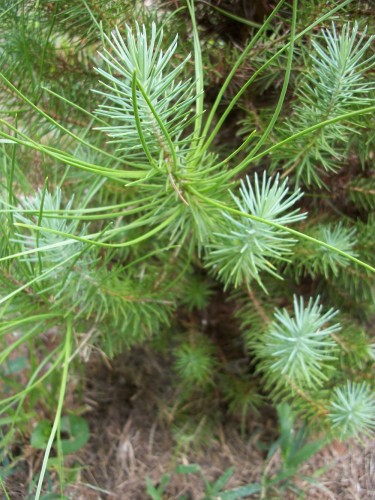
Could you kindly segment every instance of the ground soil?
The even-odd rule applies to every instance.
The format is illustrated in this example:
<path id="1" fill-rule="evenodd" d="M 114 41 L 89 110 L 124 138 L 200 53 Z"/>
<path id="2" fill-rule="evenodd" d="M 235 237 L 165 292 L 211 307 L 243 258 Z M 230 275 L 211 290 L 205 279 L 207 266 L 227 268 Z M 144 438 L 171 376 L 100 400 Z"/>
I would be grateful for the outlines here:
<path id="1" fill-rule="evenodd" d="M 172 472 L 177 464 L 199 463 L 207 480 L 215 480 L 231 466 L 235 471 L 226 488 L 232 488 L 261 480 L 265 466 L 269 475 L 276 473 L 280 465 L 280 456 L 276 453 L 271 461 L 265 465 L 265 452 L 259 445 L 277 437 L 277 424 L 273 414 L 251 417 L 247 423 L 246 436 L 241 435 L 238 424 L 232 419 L 220 423 L 211 437 L 198 449 L 188 449 L 177 451 L 173 441 L 171 429 L 173 424 L 171 415 L 161 401 L 167 401 L 162 396 L 168 383 L 161 359 L 146 350 L 134 353 L 132 361 L 127 355 L 110 362 L 97 357 L 88 363 L 86 371 L 86 387 L 84 391 L 84 416 L 89 421 L 91 436 L 89 443 L 76 455 L 67 458 L 66 465 L 80 464 L 80 470 L 75 481 L 67 488 L 68 497 L 78 500 L 145 500 L 149 497 L 146 492 L 146 476 L 157 486 L 163 474 Z M 315 456 L 306 464 L 295 482 L 305 494 L 305 498 L 313 500 L 375 500 L 375 440 L 361 443 L 333 443 Z M 19 449 L 24 458 L 20 463 L 18 473 L 9 478 L 7 486 L 11 500 L 22 500 L 27 498 L 27 487 L 30 483 L 31 470 L 35 470 L 42 456 L 27 455 L 27 444 Z M 180 475 L 174 474 L 164 498 L 170 500 L 186 499 L 201 500 L 204 496 L 204 484 L 199 474 Z M 283 493 L 267 493 L 264 499 L 279 498 L 288 499 L 301 498 L 295 493 L 288 491 Z M 302 479 L 301 474 L 318 479 L 319 486 L 312 485 Z M 74 406 L 76 398 L 73 383 L 67 402 Z M 144 359 L 141 374 L 136 375 L 135 368 L 140 358 Z M 261 498 L 258 493 L 248 498 Z"/>

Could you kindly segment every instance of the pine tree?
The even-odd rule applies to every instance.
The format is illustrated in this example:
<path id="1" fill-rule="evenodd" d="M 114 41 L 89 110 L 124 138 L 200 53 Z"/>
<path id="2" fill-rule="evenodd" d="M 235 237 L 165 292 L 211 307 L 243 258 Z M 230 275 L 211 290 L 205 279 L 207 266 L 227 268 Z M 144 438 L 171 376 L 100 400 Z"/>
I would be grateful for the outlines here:
<path id="1" fill-rule="evenodd" d="M 131 2 L 41 0 L 35 4 L 24 1 L 2 3 L 1 94 L 0 312 L 3 364 L 24 344 L 30 354 L 27 388 L 13 387 L 0 404 L 2 414 L 28 431 L 30 403 L 43 395 L 42 383 L 63 372 L 60 388 L 53 397 L 57 406 L 53 440 L 59 422 L 69 369 L 74 373 L 81 332 L 91 332 L 90 342 L 111 356 L 147 341 L 164 350 L 176 375 L 176 397 L 192 421 L 203 418 L 206 400 L 225 402 L 230 411 L 241 416 L 243 429 L 248 413 L 262 411 L 263 401 L 288 402 L 308 425 L 343 439 L 373 432 L 375 426 L 373 385 L 371 375 L 374 356 L 370 325 L 374 315 L 374 191 L 373 186 L 374 106 L 372 27 L 364 28 L 363 14 L 348 2 L 330 8 L 323 2 L 293 1 L 292 7 L 282 0 L 261 24 L 236 17 L 245 27 L 240 49 L 223 35 L 202 30 L 199 21 L 207 8 L 226 19 L 222 11 L 187 0 L 184 10 L 167 4 L 162 26 L 156 11 Z M 225 353 L 199 322 L 200 311 L 208 311 L 220 292 L 229 298 L 235 323 Z M 17 437 L 13 422 L 2 436 L 4 452 Z M 224 48 L 229 52 L 227 74 L 214 70 Z M 276 97 L 263 105 L 254 104 L 266 88 Z M 42 337 L 53 330 L 53 350 L 45 348 Z M 192 320 L 187 332 L 179 318 L 186 313 Z M 239 357 L 246 359 L 246 366 L 237 363 Z M 347 23 L 348 14 L 359 18 Z M 208 90 L 219 84 L 214 96 Z M 42 490 L 42 472 L 37 494 Z"/>

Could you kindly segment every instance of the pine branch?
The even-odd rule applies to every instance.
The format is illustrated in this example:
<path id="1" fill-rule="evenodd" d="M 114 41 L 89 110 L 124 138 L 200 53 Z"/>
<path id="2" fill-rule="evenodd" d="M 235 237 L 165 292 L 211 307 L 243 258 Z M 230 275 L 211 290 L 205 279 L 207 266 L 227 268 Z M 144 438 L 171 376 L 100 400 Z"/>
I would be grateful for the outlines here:
<path id="1" fill-rule="evenodd" d="M 324 45 L 313 40 L 314 51 L 311 55 L 312 70 L 305 80 L 297 94 L 298 99 L 293 106 L 293 112 L 283 133 L 294 134 L 300 130 L 309 128 L 312 124 L 325 121 L 354 109 L 368 106 L 374 101 L 368 96 L 374 85 L 367 81 L 365 75 L 375 64 L 374 56 L 367 57 L 367 52 L 372 42 L 373 36 L 366 40 L 366 32 L 359 34 L 358 23 L 351 27 L 345 24 L 340 34 L 333 23 L 331 30 L 323 31 Z M 297 185 L 300 181 L 308 185 L 325 186 L 322 179 L 324 171 L 330 173 L 337 172 L 341 164 L 346 142 L 353 133 L 354 128 L 351 120 L 337 122 L 325 127 L 312 134 L 303 142 L 296 140 L 276 152 L 273 158 L 273 168 L 282 163 L 285 176 L 294 173 Z"/>
<path id="2" fill-rule="evenodd" d="M 311 298 L 305 308 L 303 300 L 294 296 L 294 317 L 293 319 L 285 309 L 282 311 L 276 310 L 274 317 L 275 318 L 268 331 L 261 339 L 257 352 L 260 360 L 260 368 L 263 372 L 269 386 L 282 387 L 285 382 L 284 375 L 294 381 L 300 388 L 319 387 L 327 378 L 324 367 L 335 359 L 334 350 L 336 343 L 331 337 L 332 333 L 337 332 L 340 328 L 339 323 L 325 328 L 325 324 L 335 316 L 338 312 L 331 309 L 324 314 L 321 313 L 322 307 L 319 303 L 319 298 L 314 301 Z"/>
<path id="3" fill-rule="evenodd" d="M 188 143 L 187 138 L 182 135 L 189 123 L 191 107 L 195 100 L 194 83 L 180 79 L 188 58 L 173 68 L 171 61 L 177 47 L 177 37 L 163 54 L 161 50 L 163 32 L 157 33 L 156 26 L 153 22 L 149 41 L 144 25 L 141 29 L 137 24 L 135 33 L 126 25 L 126 44 L 117 28 L 110 39 L 105 37 L 109 49 L 105 49 L 102 57 L 109 70 L 97 69 L 98 73 L 106 80 L 106 91 L 96 91 L 111 104 L 101 104 L 98 110 L 99 115 L 117 121 L 115 125 L 100 128 L 108 133 L 122 149 L 126 149 L 128 157 L 140 162 L 146 167 L 150 165 L 159 168 L 169 161 L 168 156 L 175 151 L 185 150 Z M 173 143 L 173 150 L 171 153 L 163 127 Z M 138 87 L 144 88 L 144 95 Z M 151 106 L 156 111 L 154 116 Z"/>
<path id="4" fill-rule="evenodd" d="M 255 280 L 262 286 L 260 272 L 265 271 L 276 277 L 280 277 L 273 262 L 280 260 L 286 260 L 285 256 L 291 253 L 294 240 L 288 237 L 285 232 L 247 218 L 237 219 L 224 212 L 223 216 L 226 222 L 225 232 L 215 233 L 206 258 L 209 268 L 218 269 L 217 274 L 224 282 L 226 287 L 232 284 L 236 287 L 242 284 L 249 285 L 251 280 Z M 241 212 L 250 214 L 283 225 L 295 222 L 304 218 L 306 214 L 299 214 L 298 209 L 290 212 L 290 207 L 303 195 L 298 191 L 289 196 L 286 181 L 280 184 L 278 176 L 274 181 L 264 173 L 260 184 L 256 174 L 253 187 L 248 177 L 246 183 L 241 180 L 240 199 L 232 194 L 232 198 Z"/>

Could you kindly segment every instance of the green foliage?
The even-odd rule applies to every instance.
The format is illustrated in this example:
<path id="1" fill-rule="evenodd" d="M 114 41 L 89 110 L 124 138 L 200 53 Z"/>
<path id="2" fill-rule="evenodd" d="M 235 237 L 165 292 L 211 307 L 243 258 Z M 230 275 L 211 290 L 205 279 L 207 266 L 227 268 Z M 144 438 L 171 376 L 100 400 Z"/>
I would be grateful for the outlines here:
<path id="1" fill-rule="evenodd" d="M 274 314 L 275 319 L 270 326 L 269 331 L 262 337 L 260 346 L 256 349 L 261 360 L 260 367 L 265 372 L 268 384 L 275 391 L 278 386 L 287 384 L 290 379 L 300 387 L 319 387 L 327 378 L 324 368 L 334 357 L 334 349 L 336 345 L 331 335 L 340 330 L 340 324 L 335 324 L 328 327 L 324 326 L 338 313 L 332 309 L 322 314 L 322 307 L 319 303 L 319 298 L 314 301 L 311 297 L 306 307 L 302 298 L 294 296 L 294 317 L 291 317 L 287 310 L 276 310 Z"/>
<path id="2" fill-rule="evenodd" d="M 313 40 L 311 57 L 312 61 L 311 72 L 307 73 L 297 93 L 297 100 L 293 107 L 292 115 L 283 131 L 284 137 L 308 128 L 321 121 L 326 121 L 351 112 L 361 106 L 367 106 L 375 102 L 369 93 L 373 88 L 372 83 L 366 79 L 365 72 L 374 65 L 374 56 L 367 57 L 367 52 L 373 40 L 372 36 L 367 38 L 365 30 L 359 34 L 359 25 L 355 22 L 353 26 L 345 24 L 339 33 L 334 23 L 330 30 L 323 30 L 323 43 Z M 310 137 L 298 139 L 279 150 L 273 162 L 282 162 L 282 167 L 289 172 L 294 172 L 297 185 L 301 182 L 307 185 L 315 184 L 320 187 L 325 185 L 322 178 L 325 172 L 338 172 L 344 156 L 346 144 L 350 137 L 355 131 L 355 123 L 349 118 L 344 121 L 338 121 L 314 132 Z"/>
<path id="3" fill-rule="evenodd" d="M 174 351 L 175 359 L 175 369 L 177 373 L 182 380 L 185 388 L 200 386 L 204 386 L 212 382 L 215 366 L 215 360 L 213 356 L 214 352 L 214 346 L 205 338 L 198 335 L 192 334 L 190 339 L 181 343 Z"/>
<path id="4" fill-rule="evenodd" d="M 84 418 L 72 415 L 61 417 L 60 428 L 60 432 L 68 437 L 62 439 L 60 436 L 60 444 L 62 452 L 66 455 L 67 454 L 74 453 L 82 448 L 89 441 L 89 427 L 87 422 Z M 41 420 L 32 432 L 30 442 L 31 446 L 37 449 L 46 449 L 52 426 L 47 420 Z M 55 446 L 59 446 L 58 441 Z"/>
<path id="5" fill-rule="evenodd" d="M 352 201 L 357 208 L 367 211 L 375 211 L 375 177 L 373 176 L 368 178 L 360 177 L 353 179 L 348 187 L 349 194 Z"/>
<path id="6" fill-rule="evenodd" d="M 305 445 L 305 435 L 290 433 L 297 413 L 309 430 L 317 429 L 332 437 L 359 436 L 373 431 L 372 329 L 375 311 L 373 218 L 374 86 L 370 78 L 375 66 L 371 17 L 364 18 L 352 1 L 330 6 L 321 0 L 280 2 L 262 23 L 211 5 L 197 5 L 191 0 L 175 9 L 174 3 L 163 4 L 164 24 L 158 22 L 160 3 L 145 9 L 138 2 L 41 0 L 35 3 L 22 0 L 1 4 L 0 93 L 0 299 L 1 382 L 6 390 L 0 403 L 1 447 L 4 460 L 10 460 L 13 445 L 31 434 L 39 405 L 55 412 L 35 488 L 35 498 L 42 498 L 50 465 L 49 452 L 55 447 L 57 476 L 63 478 L 63 405 L 70 374 L 79 372 L 75 358 L 82 350 L 82 331 L 92 346 L 110 356 L 152 339 L 174 372 L 171 426 L 180 448 L 187 449 L 196 438 L 210 434 L 215 423 L 235 414 L 244 436 L 252 413 L 262 413 L 266 401 L 290 403 L 279 408 L 280 420 L 288 422 L 280 444 L 283 467 L 276 482 L 293 476 L 315 448 Z M 226 31 L 203 29 L 205 13 L 215 10 L 214 23 L 240 23 L 235 45 Z M 206 486 L 206 497 L 236 498 L 246 491 L 222 491 L 230 474 Z M 149 494 L 162 495 L 169 478 L 158 488 L 148 484 Z"/>
<path id="7" fill-rule="evenodd" d="M 324 490 L 316 479 L 305 475 L 300 472 L 302 466 L 325 445 L 326 440 L 308 441 L 308 434 L 305 427 L 296 428 L 296 421 L 295 416 L 288 405 L 284 403 L 277 406 L 277 410 L 279 421 L 279 427 L 280 437 L 270 446 L 261 484 L 261 498 L 269 498 L 273 491 L 277 494 L 288 492 L 288 490 L 297 494 L 303 494 L 303 492 L 297 483 L 297 479 L 304 480 L 314 484 L 316 488 Z M 276 452 L 280 454 L 280 467 L 273 476 L 269 475 L 267 464 L 276 456 Z"/>
<path id="8" fill-rule="evenodd" d="M 210 267 L 218 269 L 217 273 L 227 288 L 231 283 L 236 287 L 243 284 L 249 285 L 252 279 L 256 281 L 262 286 L 260 273 L 266 271 L 276 277 L 279 276 L 275 266 L 272 261 L 279 260 L 286 260 L 284 256 L 291 253 L 291 248 L 295 242 L 280 228 L 247 218 L 236 219 L 230 215 L 223 213 L 227 221 L 226 233 L 215 233 L 215 240 L 209 245 L 210 251 L 206 259 Z M 233 195 L 232 196 L 240 212 L 265 219 L 280 226 L 304 219 L 305 214 L 298 214 L 298 210 L 287 212 L 302 195 L 297 191 L 289 197 L 286 180 L 280 186 L 278 176 L 273 182 L 264 172 L 261 185 L 256 174 L 253 188 L 247 176 L 246 183 L 241 181 L 240 195 L 241 199 Z"/>
<path id="9" fill-rule="evenodd" d="M 182 302 L 189 312 L 191 312 L 197 309 L 200 310 L 204 309 L 208 304 L 210 299 L 214 293 L 213 290 L 213 283 L 207 280 L 207 276 L 202 276 L 195 274 L 191 276 L 186 276 L 186 280 L 183 285 L 184 294 L 181 298 Z"/>
<path id="10" fill-rule="evenodd" d="M 95 0 L 85 5 L 85 2 L 77 0 L 39 0 L 39 9 L 43 10 L 48 19 L 53 14 L 57 30 L 65 37 L 69 39 L 69 48 L 75 47 L 77 51 L 80 44 L 88 45 L 99 42 L 100 38 L 97 22 L 102 22 L 104 29 L 108 32 L 118 24 L 124 23 L 129 15 L 134 15 L 137 11 L 137 2 L 132 1 L 126 2 L 119 0 L 112 0 L 105 3 Z M 89 4 L 90 9 L 86 8 Z"/>
<path id="11" fill-rule="evenodd" d="M 256 281 L 262 286 L 260 272 L 265 271 L 278 278 L 275 265 L 271 262 L 278 259 L 285 260 L 284 256 L 291 252 L 291 248 L 295 240 L 288 238 L 285 232 L 278 227 L 263 224 L 248 218 L 236 219 L 230 215 L 224 214 L 228 222 L 225 233 L 215 233 L 214 242 L 209 245 L 210 252 L 207 257 L 209 266 L 218 269 L 217 273 L 224 282 L 226 287 L 232 284 L 236 287 L 243 284 L 249 285 L 252 279 Z M 235 202 L 240 212 L 253 215 L 267 220 L 280 226 L 303 219 L 305 215 L 297 214 L 298 210 L 284 214 L 302 195 L 297 192 L 286 198 L 288 191 L 285 180 L 280 186 L 278 176 L 273 183 L 271 178 L 267 178 L 264 172 L 261 187 L 255 173 L 255 187 L 253 188 L 247 176 L 247 185 L 241 180 L 240 199 L 232 195 Z"/>
<path id="12" fill-rule="evenodd" d="M 224 489 L 234 474 L 234 468 L 228 468 L 216 481 L 207 481 L 201 466 L 197 464 L 177 465 L 173 473 L 163 475 L 156 486 L 149 478 L 146 479 L 147 493 L 152 500 L 162 500 L 168 492 L 168 488 L 174 476 L 181 474 L 187 474 L 196 476 L 190 480 L 200 480 L 204 485 L 204 496 L 201 500 L 214 500 L 219 498 L 224 500 L 235 500 L 257 494 L 259 499 L 273 498 L 273 494 L 279 495 L 289 491 L 298 494 L 303 494 L 302 490 L 298 485 L 298 480 L 311 482 L 317 489 L 324 491 L 324 487 L 314 478 L 300 473 L 301 467 L 326 444 L 326 440 L 309 441 L 305 427 L 299 427 L 291 409 L 287 404 L 279 404 L 277 408 L 279 423 L 278 431 L 279 435 L 278 439 L 270 445 L 260 484 L 256 482 L 246 485 L 229 489 Z M 278 453 L 280 457 L 280 466 L 273 474 L 269 474 L 269 464 Z"/>
<path id="13" fill-rule="evenodd" d="M 184 145 L 188 144 L 187 138 L 181 136 L 191 117 L 191 106 L 195 99 L 193 82 L 181 80 L 184 67 L 187 63 L 188 59 L 172 67 L 172 59 L 177 47 L 177 37 L 164 53 L 161 48 L 162 44 L 163 32 L 158 33 L 154 22 L 151 27 L 151 34 L 149 42 L 145 26 L 141 29 L 137 24 L 135 36 L 128 25 L 123 36 L 117 28 L 112 35 L 112 40 L 106 37 L 109 48 L 104 51 L 102 58 L 107 65 L 108 71 L 98 68 L 98 73 L 109 83 L 104 83 L 106 90 L 99 92 L 105 97 L 106 103 L 101 105 L 98 111 L 99 115 L 113 120 L 113 125 L 101 127 L 119 145 L 121 150 L 125 150 L 127 159 L 136 161 L 140 164 L 152 165 L 155 169 L 161 168 L 170 156 L 175 161 L 184 156 Z M 179 168 L 179 163 L 170 166 L 171 170 Z M 173 145 L 171 151 L 171 140 Z"/>
<path id="14" fill-rule="evenodd" d="M 332 400 L 329 417 L 332 422 L 333 428 L 338 431 L 339 435 L 347 438 L 360 435 L 362 433 L 367 434 L 371 434 L 375 427 L 375 400 L 374 395 L 370 390 L 369 386 L 364 382 L 360 384 L 356 383 L 352 383 L 348 381 L 346 386 L 342 387 L 336 387 L 334 391 L 334 396 Z"/>
<path id="15" fill-rule="evenodd" d="M 57 264 L 62 262 L 66 264 L 73 259 L 76 265 L 81 267 L 80 272 L 84 272 L 81 266 L 87 264 L 82 262 L 84 247 L 77 241 L 72 241 L 67 244 L 66 240 L 59 233 L 75 234 L 84 237 L 87 232 L 84 227 L 80 230 L 78 229 L 79 219 L 69 221 L 68 214 L 72 207 L 74 197 L 70 199 L 64 208 L 61 207 L 62 197 L 61 189 L 57 188 L 53 194 L 45 189 L 39 189 L 35 195 L 26 197 L 17 211 L 14 215 L 15 226 L 22 224 L 27 227 L 23 233 L 20 225 L 16 230 L 14 242 L 19 244 L 20 251 L 25 253 L 25 259 L 32 268 L 38 263 L 40 267 L 38 271 L 40 275 L 44 271 L 48 273 L 48 279 L 56 284 L 66 272 L 65 267 L 56 267 Z M 36 248 L 46 248 L 45 252 L 41 250 L 37 255 L 32 250 Z"/>
<path id="16" fill-rule="evenodd" d="M 341 254 L 333 253 L 322 247 L 317 250 L 308 242 L 303 244 L 295 251 L 295 261 L 291 267 L 297 275 L 309 275 L 313 278 L 319 276 L 324 276 L 327 280 L 331 277 L 337 277 L 342 269 L 349 265 L 349 260 Z M 316 238 L 324 241 L 350 255 L 357 256 L 357 253 L 352 249 L 356 246 L 357 242 L 355 235 L 357 233 L 355 228 L 350 229 L 343 226 L 341 221 L 335 224 L 330 224 L 326 225 L 320 224 L 312 228 L 309 233 Z"/>
<path id="17" fill-rule="evenodd" d="M 188 465 L 178 465 L 174 471 L 176 475 L 183 474 L 193 474 L 198 475 L 199 479 L 204 485 L 204 496 L 201 500 L 214 500 L 219 498 L 225 500 L 236 500 L 241 498 L 245 498 L 260 491 L 260 487 L 259 484 L 255 483 L 239 487 L 225 490 L 223 489 L 231 478 L 234 472 L 233 468 L 227 469 L 216 481 L 212 482 L 207 480 L 201 467 L 197 464 L 190 464 Z M 161 500 L 166 497 L 163 496 L 167 491 L 172 478 L 172 474 L 164 474 L 156 488 L 150 479 L 146 478 L 147 493 L 152 500 Z M 190 497 L 182 495 L 184 496 L 179 496 L 180 500 L 187 499 Z"/>

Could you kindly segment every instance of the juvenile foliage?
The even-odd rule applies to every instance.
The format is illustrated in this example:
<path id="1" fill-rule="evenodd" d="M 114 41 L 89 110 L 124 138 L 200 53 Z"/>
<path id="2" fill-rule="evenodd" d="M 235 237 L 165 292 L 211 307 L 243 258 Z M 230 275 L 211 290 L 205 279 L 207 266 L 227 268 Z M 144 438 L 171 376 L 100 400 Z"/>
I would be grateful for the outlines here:
<path id="1" fill-rule="evenodd" d="M 15 213 L 14 218 L 15 222 L 19 224 L 24 224 L 28 226 L 23 232 L 17 232 L 15 242 L 20 244 L 21 249 L 26 252 L 38 248 L 46 247 L 47 249 L 37 254 L 31 252 L 25 257 L 27 261 L 34 264 L 39 261 L 42 264 L 44 269 L 49 269 L 58 263 L 64 261 L 70 257 L 74 258 L 78 254 L 84 249 L 83 245 L 76 241 L 67 242 L 59 233 L 78 234 L 83 237 L 88 233 L 85 228 L 78 230 L 79 219 L 72 220 L 68 218 L 68 212 L 72 209 L 74 197 L 72 196 L 64 208 L 62 208 L 62 192 L 60 188 L 56 188 L 55 192 L 51 193 L 46 190 L 39 189 L 35 196 L 29 196 L 24 199 L 18 212 Z M 49 276 L 50 281 L 58 279 L 58 274 L 62 274 L 66 272 L 66 267 L 61 268 L 57 268 L 53 274 Z M 54 232 L 43 232 L 44 228 Z M 61 245 L 64 242 L 69 244 Z"/>
<path id="2" fill-rule="evenodd" d="M 141 29 L 137 24 L 135 35 L 130 27 L 126 25 L 125 40 L 116 27 L 111 38 L 105 37 L 109 48 L 105 50 L 101 58 L 107 65 L 108 71 L 100 68 L 96 70 L 105 80 L 106 91 L 97 91 L 105 97 L 106 103 L 99 106 L 98 115 L 115 120 L 115 124 L 101 128 L 119 144 L 121 150 L 126 151 L 126 158 L 161 169 L 166 163 L 173 163 L 168 167 L 175 170 L 181 166 L 172 162 L 172 156 L 180 156 L 175 153 L 185 149 L 186 137 L 181 137 L 191 117 L 191 106 L 195 98 L 193 82 L 181 79 L 188 58 L 176 65 L 172 65 L 172 59 L 177 49 L 177 36 L 164 53 L 162 49 L 163 32 L 158 33 L 156 25 L 152 23 L 150 41 L 144 25 Z M 170 140 L 174 144 L 171 152 Z M 178 159 L 173 157 L 174 162 Z"/>
<path id="3" fill-rule="evenodd" d="M 336 387 L 334 390 L 334 396 L 331 404 L 329 417 L 333 424 L 333 428 L 339 432 L 339 434 L 347 438 L 360 435 L 362 433 L 371 433 L 375 427 L 375 402 L 374 395 L 370 390 L 366 383 L 352 383 L 348 381 L 346 386 L 342 387 Z"/>
<path id="4" fill-rule="evenodd" d="M 355 179 L 350 183 L 349 188 L 349 194 L 352 201 L 357 208 L 367 211 L 375 211 L 375 176 L 373 175 L 368 178 L 359 177 Z"/>
<path id="5" fill-rule="evenodd" d="M 295 258 L 292 268 L 299 275 L 309 274 L 313 278 L 320 275 L 328 279 L 332 276 L 337 277 L 342 269 L 349 266 L 349 261 L 345 256 L 335 253 L 323 247 L 315 249 L 310 243 L 302 244 L 300 248 L 296 249 Z M 336 224 L 330 224 L 326 225 L 320 224 L 316 227 L 313 227 L 310 234 L 317 238 L 322 240 L 350 255 L 355 256 L 359 255 L 354 250 L 357 243 L 356 236 L 356 228 L 351 229 L 344 227 L 341 221 Z"/>
<path id="6" fill-rule="evenodd" d="M 214 348 L 205 338 L 192 334 L 190 340 L 182 342 L 174 352 L 175 358 L 175 369 L 186 387 L 203 386 L 212 383 L 212 380 L 216 363 L 214 356 Z"/>
<path id="7" fill-rule="evenodd" d="M 325 369 L 326 365 L 334 359 L 334 350 L 336 344 L 331 335 L 340 330 L 340 325 L 336 324 L 329 326 L 325 326 L 338 312 L 330 310 L 322 315 L 322 307 L 319 303 L 319 297 L 314 302 L 311 297 L 306 307 L 302 298 L 294 296 L 294 317 L 290 316 L 287 310 L 275 310 L 274 319 L 267 333 L 262 337 L 260 346 L 258 350 L 258 355 L 262 361 L 260 365 L 264 372 L 270 386 L 288 384 L 288 379 L 300 387 L 317 387 L 327 380 Z"/>
<path id="8" fill-rule="evenodd" d="M 290 254 L 295 240 L 291 238 L 282 229 L 243 217 L 237 218 L 225 213 L 223 215 L 226 221 L 226 233 L 216 233 L 207 258 L 208 265 L 214 269 L 218 269 L 217 273 L 226 286 L 232 284 L 236 287 L 243 284 L 249 285 L 251 280 L 255 280 L 263 287 L 260 272 L 265 271 L 279 278 L 274 262 L 278 260 L 286 260 L 286 255 Z M 241 181 L 240 198 L 232 194 L 232 197 L 240 212 L 263 218 L 280 226 L 295 222 L 304 218 L 306 214 L 299 214 L 297 209 L 290 211 L 289 210 L 303 194 L 298 191 L 288 196 L 287 180 L 280 184 L 278 176 L 275 180 L 268 178 L 264 171 L 261 183 L 255 173 L 254 188 L 247 176 L 246 182 Z"/>
<path id="9" fill-rule="evenodd" d="M 339 31 L 333 23 L 331 29 L 324 29 L 322 41 L 313 40 L 311 53 L 312 69 L 305 77 L 296 93 L 297 97 L 291 116 L 282 132 L 281 139 L 291 134 L 295 134 L 319 122 L 328 120 L 350 112 L 362 106 L 368 106 L 374 102 L 369 91 L 373 89 L 373 83 L 367 80 L 365 74 L 374 64 L 374 55 L 366 55 L 375 37 L 367 37 L 366 30 L 359 32 L 359 26 L 356 22 L 352 25 L 348 23 Z M 353 133 L 356 133 L 355 121 L 349 118 L 332 123 L 314 132 L 308 137 L 297 138 L 274 154 L 274 166 L 282 164 L 282 169 L 294 173 L 297 186 L 301 182 L 307 185 L 325 186 L 324 177 L 327 173 L 335 173 L 340 169 L 345 154 L 346 144 Z"/>

